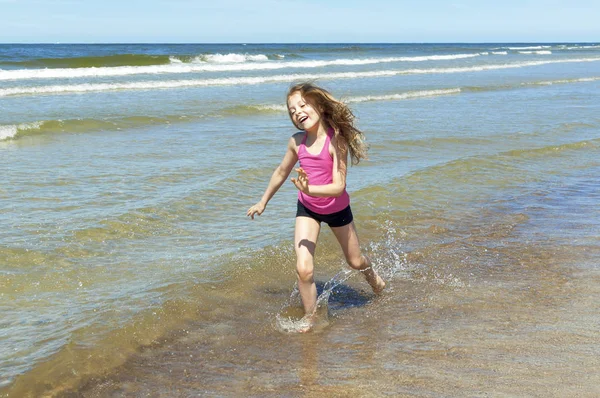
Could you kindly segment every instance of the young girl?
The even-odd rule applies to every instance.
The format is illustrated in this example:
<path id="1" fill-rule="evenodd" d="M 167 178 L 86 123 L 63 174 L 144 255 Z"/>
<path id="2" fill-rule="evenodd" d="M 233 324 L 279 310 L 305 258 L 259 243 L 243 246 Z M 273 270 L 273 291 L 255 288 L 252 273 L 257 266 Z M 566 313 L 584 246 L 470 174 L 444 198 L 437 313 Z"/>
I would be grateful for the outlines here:
<path id="1" fill-rule="evenodd" d="M 296 265 L 298 280 L 298 286 L 306 317 L 310 321 L 316 310 L 317 292 L 313 276 L 315 249 L 322 222 L 328 224 L 338 241 L 350 267 L 362 272 L 376 294 L 380 293 L 385 287 L 385 283 L 371 266 L 370 260 L 361 253 L 351 210 L 349 196 L 346 190 L 348 152 L 354 165 L 366 156 L 367 148 L 361 131 L 354 126 L 354 116 L 346 105 L 338 101 L 327 91 L 310 83 L 303 83 L 292 86 L 287 95 L 287 105 L 290 118 L 295 127 L 303 131 L 295 134 L 289 139 L 286 152 L 281 163 L 275 170 L 261 200 L 246 212 L 253 220 L 255 214 L 261 215 L 269 201 L 288 177 L 298 159 L 301 167 L 295 169 L 298 177 L 290 179 L 298 190 L 298 198 L 294 242 L 297 259 Z"/>

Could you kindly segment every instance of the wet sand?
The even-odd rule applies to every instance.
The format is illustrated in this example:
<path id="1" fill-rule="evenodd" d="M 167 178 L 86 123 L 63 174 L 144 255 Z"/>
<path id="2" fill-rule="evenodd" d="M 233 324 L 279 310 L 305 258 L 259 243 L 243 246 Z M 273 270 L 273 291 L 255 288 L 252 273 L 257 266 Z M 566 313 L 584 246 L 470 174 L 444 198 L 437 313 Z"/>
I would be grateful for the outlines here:
<path id="1" fill-rule="evenodd" d="M 394 276 L 382 296 L 374 297 L 359 278 L 351 279 L 336 289 L 329 301 L 329 326 L 305 335 L 287 334 L 276 330 L 273 320 L 290 293 L 275 278 L 266 277 L 261 285 L 222 291 L 214 307 L 205 310 L 183 328 L 143 348 L 120 367 L 103 377 L 94 377 L 76 389 L 57 394 L 62 397 L 185 397 L 189 396 L 252 397 L 378 397 L 382 396 L 431 397 L 518 397 L 594 397 L 600 395 L 600 358 L 597 342 L 600 313 L 596 298 L 600 296 L 600 274 L 593 261 L 600 253 L 597 247 L 579 248 L 575 253 L 572 247 L 537 248 L 511 243 L 510 247 L 489 249 L 476 240 L 430 247 L 431 252 L 409 253 L 407 263 L 424 265 Z M 445 261 L 454 268 L 455 275 L 431 274 L 432 262 Z M 495 259 L 496 267 L 484 269 L 478 266 L 486 257 Z"/>
<path id="2" fill-rule="evenodd" d="M 317 328 L 308 334 L 283 333 L 277 319 L 301 312 L 294 294 L 294 252 L 286 242 L 254 252 L 247 264 L 235 256 L 220 280 L 194 284 L 184 300 L 173 301 L 149 313 L 96 347 L 72 345 L 18 379 L 2 393 L 10 397 L 283 397 L 596 397 L 600 395 L 600 332 L 600 279 L 598 238 L 586 220 L 584 209 L 565 196 L 560 200 L 565 211 L 556 213 L 556 201 L 537 199 L 555 213 L 521 212 L 518 198 L 492 206 L 397 217 L 396 223 L 385 223 L 390 214 L 379 214 L 363 219 L 359 233 L 366 252 L 388 284 L 382 295 L 376 297 L 358 272 L 333 289 Z M 316 284 L 323 295 L 344 269 L 339 247 L 330 231 L 324 230 L 317 246 Z M 552 234 L 549 221 L 560 227 Z M 580 238 L 568 239 L 569 232 Z"/>

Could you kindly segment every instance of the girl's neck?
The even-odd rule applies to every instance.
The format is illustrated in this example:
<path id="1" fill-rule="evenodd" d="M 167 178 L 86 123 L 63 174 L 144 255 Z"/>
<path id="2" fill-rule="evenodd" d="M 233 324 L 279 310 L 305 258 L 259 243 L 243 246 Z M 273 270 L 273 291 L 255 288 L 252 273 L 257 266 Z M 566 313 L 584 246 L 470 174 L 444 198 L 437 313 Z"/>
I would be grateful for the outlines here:
<path id="1" fill-rule="evenodd" d="M 309 130 L 306 130 L 306 133 L 308 136 L 319 137 L 325 134 L 327 134 L 328 128 L 328 126 L 323 123 L 319 123 L 318 125 L 313 126 L 313 128 Z"/>

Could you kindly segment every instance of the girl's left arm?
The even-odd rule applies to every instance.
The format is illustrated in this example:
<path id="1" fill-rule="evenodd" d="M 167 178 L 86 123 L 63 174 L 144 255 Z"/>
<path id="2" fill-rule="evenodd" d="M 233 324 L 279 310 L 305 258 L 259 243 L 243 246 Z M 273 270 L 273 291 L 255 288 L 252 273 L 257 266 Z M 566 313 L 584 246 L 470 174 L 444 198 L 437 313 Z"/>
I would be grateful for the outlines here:
<path id="1" fill-rule="evenodd" d="M 311 196 L 318 197 L 339 197 L 344 191 L 346 187 L 347 164 L 348 154 L 348 146 L 343 138 L 334 137 L 331 141 L 331 145 L 333 149 L 331 152 L 333 159 L 333 164 L 332 183 L 324 185 L 311 185 L 304 171 L 300 168 L 296 169 L 299 175 L 299 179 L 306 178 L 307 184 L 302 187 L 296 186 L 305 193 Z"/>

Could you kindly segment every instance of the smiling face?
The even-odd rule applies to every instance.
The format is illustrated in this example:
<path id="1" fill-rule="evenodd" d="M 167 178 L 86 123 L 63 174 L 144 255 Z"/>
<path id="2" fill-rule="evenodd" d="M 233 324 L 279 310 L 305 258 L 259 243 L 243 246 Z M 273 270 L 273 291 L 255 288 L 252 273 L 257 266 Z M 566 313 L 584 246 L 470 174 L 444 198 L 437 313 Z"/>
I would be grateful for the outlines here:
<path id="1" fill-rule="evenodd" d="M 289 96 L 287 101 L 288 111 L 291 119 L 293 123 L 298 129 L 307 131 L 315 129 L 318 129 L 321 118 L 319 112 L 310 103 L 305 100 L 300 92 L 296 91 Z"/>

